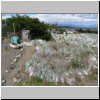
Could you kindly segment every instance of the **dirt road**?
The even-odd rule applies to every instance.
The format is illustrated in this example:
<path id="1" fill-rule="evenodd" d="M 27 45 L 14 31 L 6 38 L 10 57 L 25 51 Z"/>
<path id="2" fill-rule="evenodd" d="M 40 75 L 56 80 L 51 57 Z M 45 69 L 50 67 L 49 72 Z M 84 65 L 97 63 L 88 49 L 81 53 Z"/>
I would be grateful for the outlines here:
<path id="1" fill-rule="evenodd" d="M 27 75 L 22 72 L 21 71 L 23 71 L 24 67 L 24 65 L 29 58 L 30 60 L 30 58 L 32 55 L 33 51 L 32 47 L 23 47 L 24 49 L 24 53 L 14 65 L 15 66 L 11 66 L 11 64 L 17 55 L 20 54 L 21 50 L 22 49 L 14 49 L 10 47 L 8 43 L 2 43 L 2 48 L 1 52 L 2 50 L 1 57 L 1 72 L 2 76 L 1 74 L 2 80 L 2 81 L 6 81 L 1 85 L 8 86 L 15 86 L 16 84 L 14 81 L 14 80 L 17 81 L 13 78 L 17 78 L 15 77 L 19 74 L 19 70 L 20 72 L 20 77 L 18 81 L 22 81 L 25 77 L 27 80 Z"/>

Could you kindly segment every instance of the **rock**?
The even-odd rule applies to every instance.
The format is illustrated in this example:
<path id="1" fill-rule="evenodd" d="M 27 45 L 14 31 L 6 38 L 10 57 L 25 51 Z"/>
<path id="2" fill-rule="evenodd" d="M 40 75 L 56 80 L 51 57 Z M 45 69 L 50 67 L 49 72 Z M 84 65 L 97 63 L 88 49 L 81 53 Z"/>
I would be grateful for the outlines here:
<path id="1" fill-rule="evenodd" d="M 2 83 L 5 83 L 6 81 L 7 80 L 2 80 Z"/>
<path id="2" fill-rule="evenodd" d="M 23 54 L 18 54 L 20 55 L 17 55 L 13 62 L 14 62 L 14 63 L 18 61 L 18 60 L 21 56 Z"/>
<path id="3" fill-rule="evenodd" d="M 3 85 L 7 82 L 6 81 L 4 78 L 2 81 L 2 85 Z"/>
<path id="4" fill-rule="evenodd" d="M 4 72 L 8 73 L 8 70 L 7 70 Z"/>
<path id="5" fill-rule="evenodd" d="M 15 78 L 13 78 L 13 82 L 16 83 L 17 83 L 17 79 Z"/>
<path id="6" fill-rule="evenodd" d="M 13 69 L 17 66 L 13 65 L 12 65 L 11 64 L 10 69 Z"/>
<path id="7" fill-rule="evenodd" d="M 14 78 L 13 77 L 13 82 L 17 84 L 21 82 L 20 79 Z"/>
<path id="8" fill-rule="evenodd" d="M 14 61 L 9 64 L 13 65 L 14 63 Z"/>
<path id="9" fill-rule="evenodd" d="M 21 52 L 22 51 L 25 49 L 21 48 Z"/>
<path id="10" fill-rule="evenodd" d="M 11 65 L 10 69 L 14 69 L 13 65 L 12 67 Z"/>
<path id="11" fill-rule="evenodd" d="M 14 63 L 17 62 L 17 59 L 14 59 L 13 61 Z"/>
<path id="12" fill-rule="evenodd" d="M 22 54 L 20 54 L 16 56 L 18 57 L 19 58 L 20 58 Z"/>

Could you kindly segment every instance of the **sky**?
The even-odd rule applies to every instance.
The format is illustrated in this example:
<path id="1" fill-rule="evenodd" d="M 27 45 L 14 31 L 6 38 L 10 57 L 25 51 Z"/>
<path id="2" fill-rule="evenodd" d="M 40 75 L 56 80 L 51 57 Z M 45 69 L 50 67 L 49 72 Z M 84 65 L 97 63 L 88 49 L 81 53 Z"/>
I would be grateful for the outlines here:
<path id="1" fill-rule="evenodd" d="M 26 15 L 32 18 L 38 18 L 40 21 L 51 24 L 56 24 L 60 26 L 67 26 L 78 27 L 93 28 L 98 28 L 98 14 L 18 14 L 22 16 L 25 15 Z M 16 16 L 16 14 L 15 14 L 2 14 L 2 19 L 11 18 L 9 17 Z"/>

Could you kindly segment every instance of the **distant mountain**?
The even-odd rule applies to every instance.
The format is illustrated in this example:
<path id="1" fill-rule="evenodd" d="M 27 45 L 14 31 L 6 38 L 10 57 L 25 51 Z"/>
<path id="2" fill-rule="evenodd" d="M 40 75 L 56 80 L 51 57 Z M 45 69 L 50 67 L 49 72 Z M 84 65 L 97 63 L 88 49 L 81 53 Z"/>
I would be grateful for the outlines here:
<path id="1" fill-rule="evenodd" d="M 87 25 L 75 24 L 58 24 L 60 25 L 56 25 L 60 27 L 71 28 L 98 28 L 98 26 L 96 25 Z"/>

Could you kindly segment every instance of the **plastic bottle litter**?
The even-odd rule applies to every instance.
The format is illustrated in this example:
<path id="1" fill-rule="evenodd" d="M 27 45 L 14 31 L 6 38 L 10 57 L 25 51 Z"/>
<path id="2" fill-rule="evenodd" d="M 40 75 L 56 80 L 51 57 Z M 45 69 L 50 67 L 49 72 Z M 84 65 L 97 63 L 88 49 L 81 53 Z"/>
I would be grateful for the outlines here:
<path id="1" fill-rule="evenodd" d="M 51 33 L 55 41 L 50 44 L 50 43 L 43 40 L 32 40 L 31 42 L 34 47 L 36 50 L 33 55 L 25 64 L 25 68 L 26 72 L 28 72 L 30 77 L 32 76 L 36 76 L 41 79 L 45 81 L 52 82 L 53 82 L 57 85 L 59 83 L 63 83 L 61 84 L 67 83 L 70 85 L 74 85 L 76 80 L 75 77 L 76 74 L 80 79 L 82 79 L 86 76 L 84 75 L 88 75 L 92 68 L 93 65 L 96 69 L 97 67 L 97 63 L 96 55 L 92 48 L 93 47 L 97 46 L 97 45 L 96 41 L 91 38 L 85 34 L 67 34 L 69 35 L 63 34 L 57 34 Z M 85 59 L 89 59 L 85 61 L 87 61 L 87 66 L 84 62 L 84 59 L 83 59 L 81 54 L 85 54 L 86 55 Z M 60 40 L 60 45 L 59 43 Z M 88 52 L 90 53 L 87 53 Z M 73 61 L 75 62 L 72 62 Z"/>
<path id="2" fill-rule="evenodd" d="M 88 75 L 88 72 L 85 70 L 83 70 L 83 73 L 86 75 Z"/>

